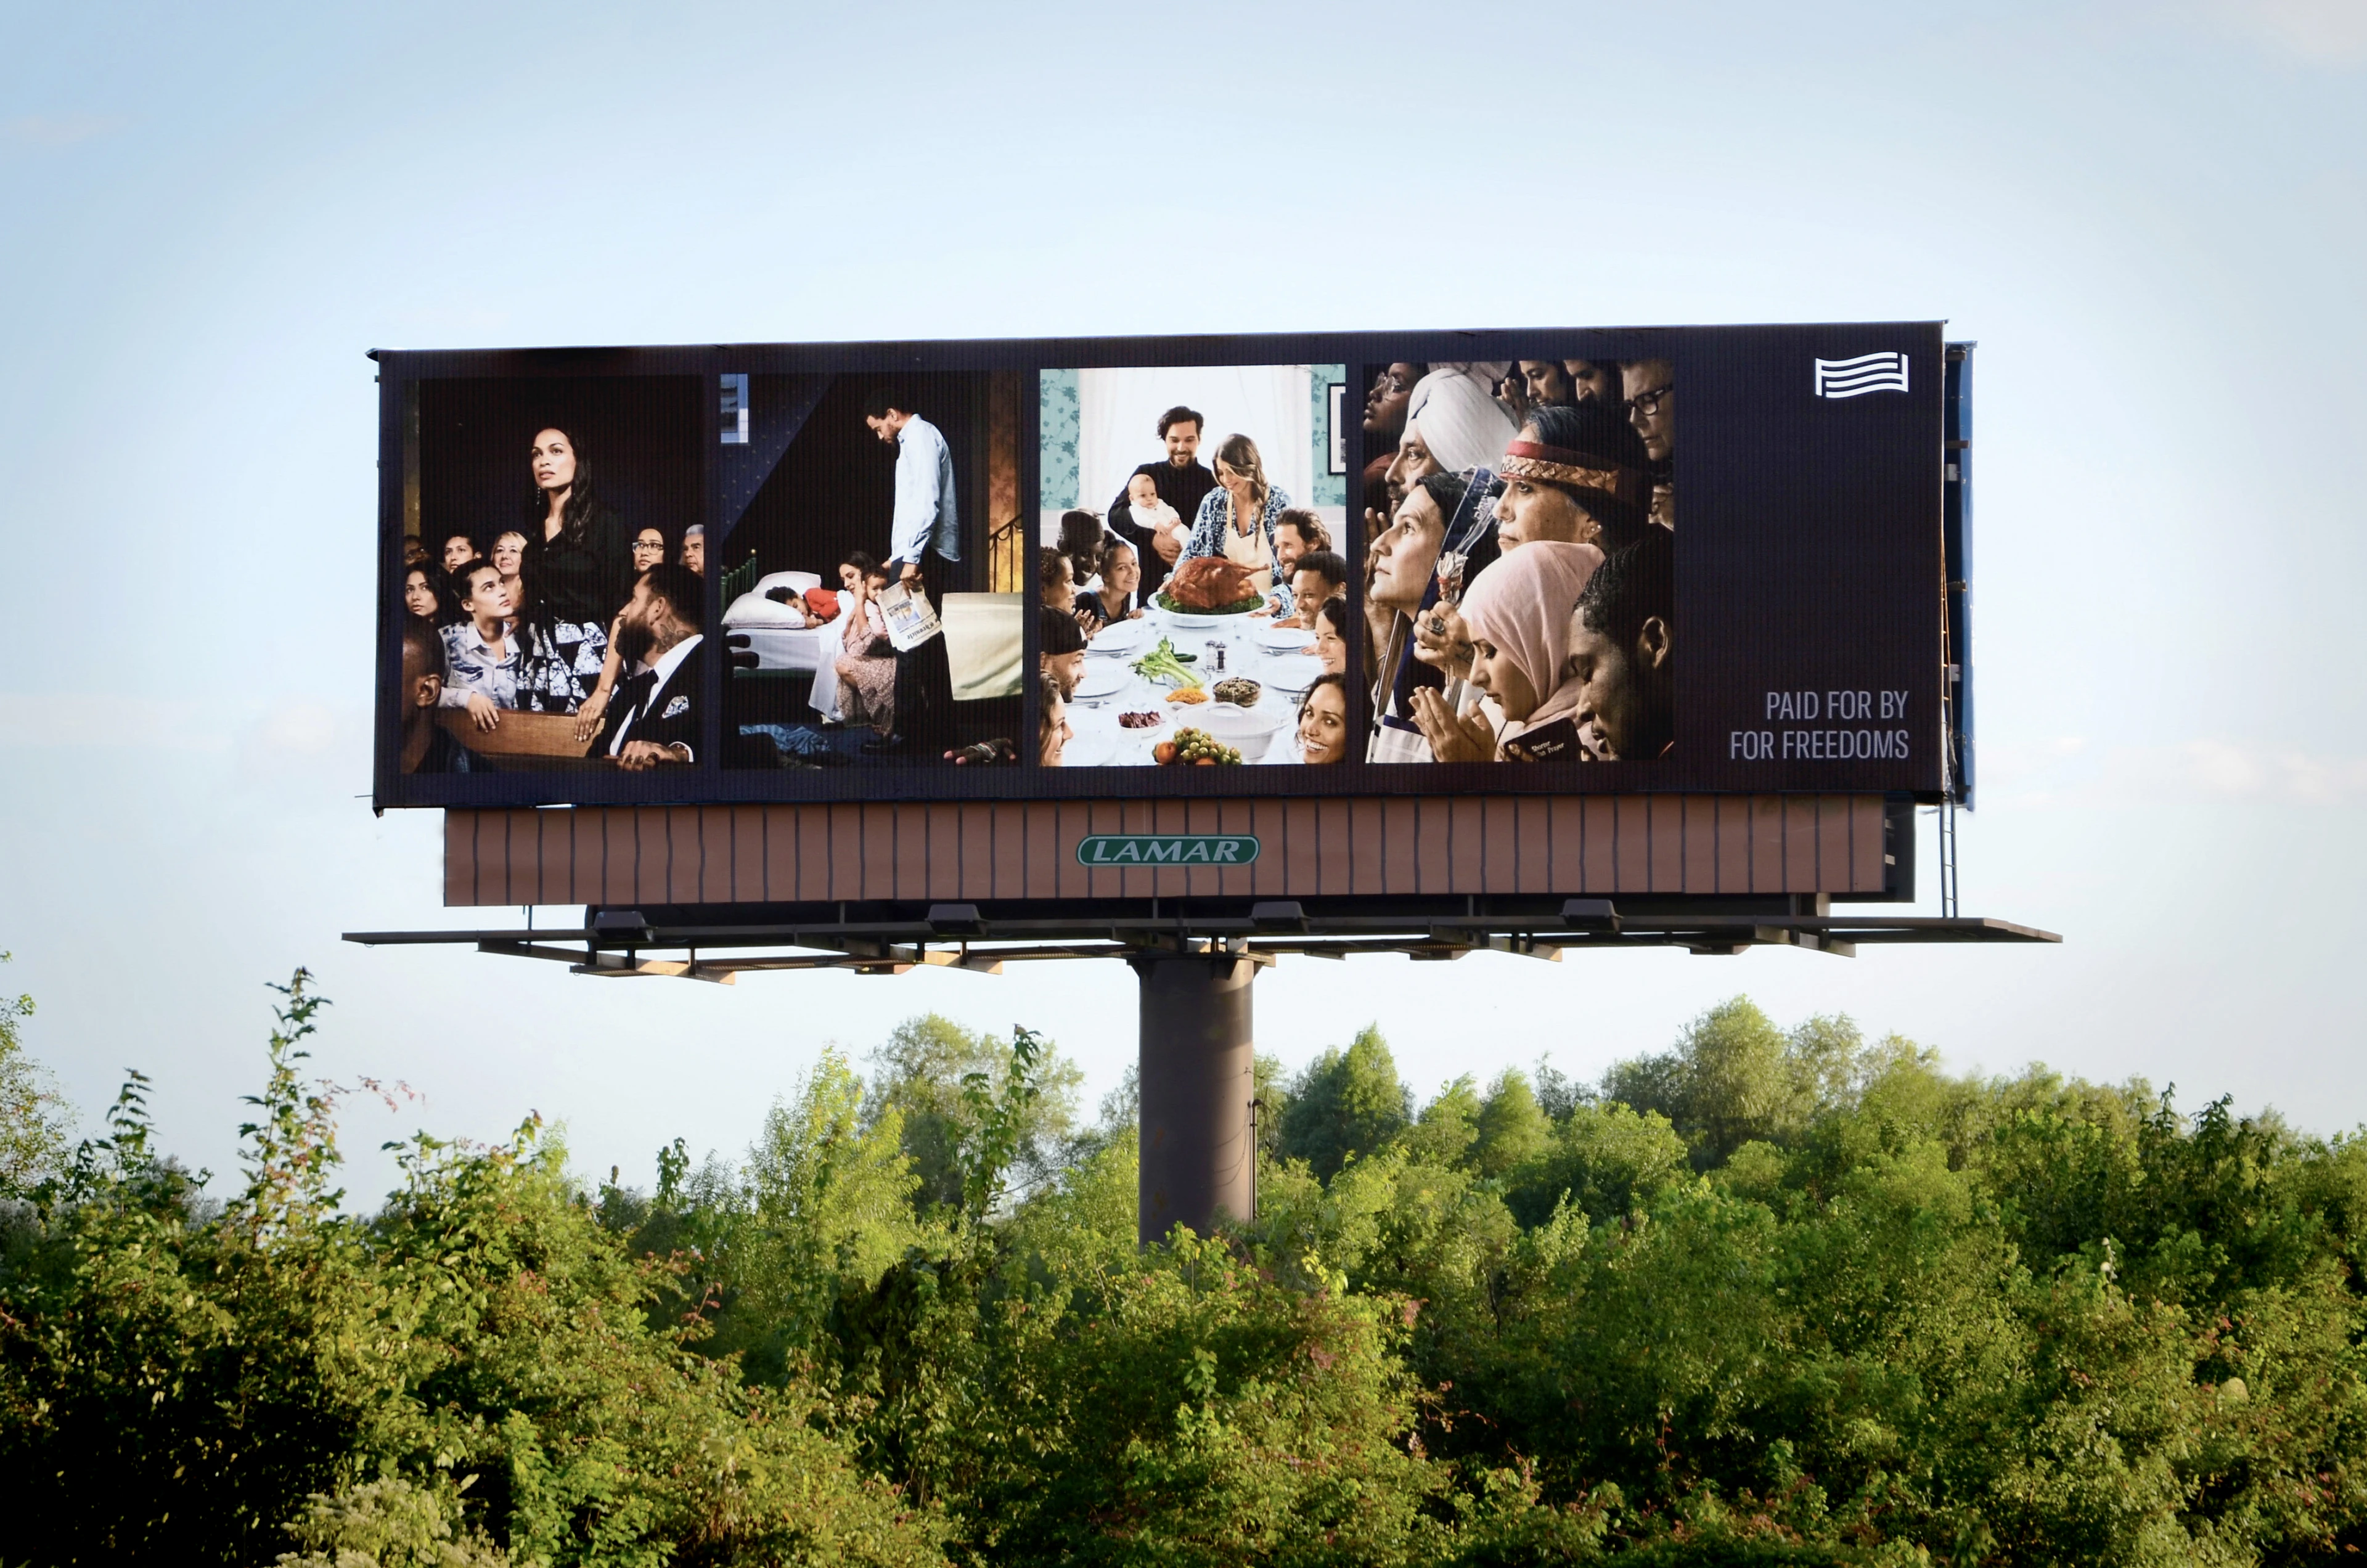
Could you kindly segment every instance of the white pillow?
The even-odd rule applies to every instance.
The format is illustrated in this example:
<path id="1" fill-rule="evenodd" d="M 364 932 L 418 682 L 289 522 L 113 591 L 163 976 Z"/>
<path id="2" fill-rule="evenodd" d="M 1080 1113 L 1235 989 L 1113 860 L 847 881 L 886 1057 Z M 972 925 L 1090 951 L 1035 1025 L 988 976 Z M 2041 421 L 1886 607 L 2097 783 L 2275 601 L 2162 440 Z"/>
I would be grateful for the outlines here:
<path id="1" fill-rule="evenodd" d="M 759 579 L 751 591 L 760 597 L 775 588 L 787 587 L 801 597 L 808 590 L 821 585 L 821 578 L 816 573 L 791 570 L 768 574 Z"/>
<path id="2" fill-rule="evenodd" d="M 760 592 L 752 591 L 740 596 L 724 613 L 724 625 L 730 628 L 803 628 L 806 624 L 801 605 L 770 600 Z"/>

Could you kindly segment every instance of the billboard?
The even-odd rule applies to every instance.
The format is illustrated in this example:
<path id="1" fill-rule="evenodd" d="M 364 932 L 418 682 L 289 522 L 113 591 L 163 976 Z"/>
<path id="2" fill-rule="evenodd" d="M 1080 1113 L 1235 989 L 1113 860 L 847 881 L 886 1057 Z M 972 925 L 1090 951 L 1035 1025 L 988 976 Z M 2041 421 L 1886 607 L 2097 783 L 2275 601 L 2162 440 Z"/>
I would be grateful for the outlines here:
<path id="1" fill-rule="evenodd" d="M 376 801 L 382 807 L 1677 793 L 1909 793 L 1933 798 L 1945 785 L 1944 346 L 1936 322 L 380 354 L 381 571 Z"/>

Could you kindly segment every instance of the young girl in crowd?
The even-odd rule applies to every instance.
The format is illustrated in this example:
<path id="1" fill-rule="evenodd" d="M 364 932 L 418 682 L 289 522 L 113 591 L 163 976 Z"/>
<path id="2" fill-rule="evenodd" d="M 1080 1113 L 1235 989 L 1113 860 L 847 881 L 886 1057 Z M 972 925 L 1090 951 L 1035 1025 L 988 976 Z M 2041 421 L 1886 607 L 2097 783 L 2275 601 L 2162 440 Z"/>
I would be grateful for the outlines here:
<path id="1" fill-rule="evenodd" d="M 1046 547 L 1038 554 L 1038 583 L 1040 602 L 1047 607 L 1068 613 L 1075 611 L 1078 591 L 1071 563 L 1069 557 L 1059 548 Z"/>
<path id="2" fill-rule="evenodd" d="M 1073 602 L 1077 621 L 1090 632 L 1115 622 L 1141 617 L 1136 599 L 1141 575 L 1134 547 L 1121 540 L 1105 541 L 1101 558 L 1101 581 L 1098 591 L 1089 589 L 1079 592 Z"/>
<path id="3" fill-rule="evenodd" d="M 476 728 L 489 732 L 498 728 L 501 710 L 518 708 L 521 655 L 508 624 L 513 607 L 497 567 L 481 558 L 466 562 L 452 576 L 460 588 L 462 620 L 443 628 L 447 668 L 438 705 L 467 710 Z"/>
<path id="4" fill-rule="evenodd" d="M 665 559 L 665 542 L 663 533 L 655 526 L 645 526 L 639 531 L 631 543 L 633 569 L 636 576 Z"/>

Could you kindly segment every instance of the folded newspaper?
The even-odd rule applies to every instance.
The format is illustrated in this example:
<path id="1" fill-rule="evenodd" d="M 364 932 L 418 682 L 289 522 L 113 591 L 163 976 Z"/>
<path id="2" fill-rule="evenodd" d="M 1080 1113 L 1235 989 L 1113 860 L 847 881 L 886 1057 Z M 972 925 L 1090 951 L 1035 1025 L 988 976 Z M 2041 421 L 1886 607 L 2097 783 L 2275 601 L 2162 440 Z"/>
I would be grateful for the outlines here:
<path id="1" fill-rule="evenodd" d="M 885 622 L 889 640 L 898 652 L 912 652 L 940 635 L 940 620 L 925 594 L 900 582 L 891 582 L 878 597 L 878 604 Z"/>

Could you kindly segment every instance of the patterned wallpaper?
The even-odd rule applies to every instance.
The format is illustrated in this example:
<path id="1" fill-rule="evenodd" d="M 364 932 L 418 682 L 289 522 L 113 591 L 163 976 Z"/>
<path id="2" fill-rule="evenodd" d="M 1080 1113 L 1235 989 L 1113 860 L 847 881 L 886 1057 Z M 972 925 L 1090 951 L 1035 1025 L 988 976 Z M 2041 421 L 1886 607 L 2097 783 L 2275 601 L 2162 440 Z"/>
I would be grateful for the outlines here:
<path id="1" fill-rule="evenodd" d="M 1079 444 L 1081 426 L 1079 372 L 1074 369 L 1043 369 L 1039 374 L 1039 510 L 1063 511 L 1080 506 Z"/>
<path id="2" fill-rule="evenodd" d="M 1306 504 L 1318 507 L 1344 506 L 1346 499 L 1346 476 L 1330 474 L 1330 386 L 1346 381 L 1346 367 L 1341 364 L 1310 366 L 1311 493 Z M 1343 397 L 1342 420 L 1360 416 L 1361 407 L 1352 391 Z"/>

